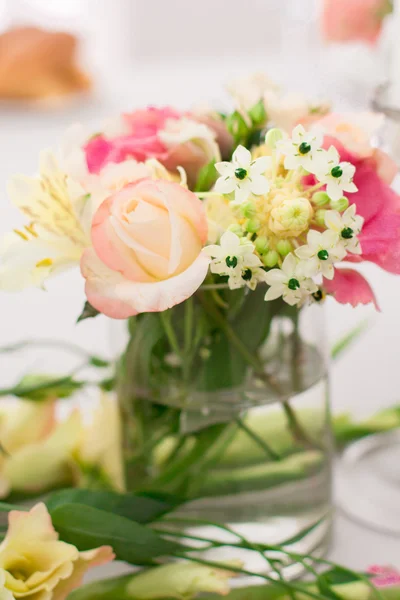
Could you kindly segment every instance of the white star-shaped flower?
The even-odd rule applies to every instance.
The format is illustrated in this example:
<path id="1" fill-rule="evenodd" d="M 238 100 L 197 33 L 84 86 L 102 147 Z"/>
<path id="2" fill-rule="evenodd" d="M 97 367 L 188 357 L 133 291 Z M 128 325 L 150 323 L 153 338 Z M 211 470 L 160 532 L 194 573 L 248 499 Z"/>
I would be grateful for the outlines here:
<path id="1" fill-rule="evenodd" d="M 228 284 L 231 289 L 236 289 L 246 285 L 253 290 L 261 276 L 259 269 L 266 273 L 260 268 L 262 264 L 258 256 L 254 254 L 255 246 L 246 238 L 241 238 L 232 232 L 227 230 L 221 237 L 219 245 L 212 245 L 206 246 L 202 251 L 213 259 L 210 265 L 211 272 L 222 276 L 229 276 Z"/>
<path id="2" fill-rule="evenodd" d="M 352 193 L 358 190 L 353 181 L 355 170 L 355 166 L 348 162 L 340 162 L 340 157 L 338 152 L 334 146 L 331 146 L 328 151 L 323 153 L 323 159 L 320 166 L 321 168 L 315 173 L 319 181 L 326 184 L 326 191 L 331 200 L 337 201 L 343 196 L 343 192 L 348 192 Z"/>
<path id="3" fill-rule="evenodd" d="M 353 254 L 361 254 L 362 252 L 361 245 L 357 237 L 361 232 L 364 221 L 363 217 L 356 214 L 356 208 L 355 204 L 351 204 L 343 214 L 341 214 L 337 211 L 327 211 L 325 215 L 325 223 L 328 229 L 334 232 L 339 236 L 340 242 L 347 251 Z"/>
<path id="4" fill-rule="evenodd" d="M 285 156 L 284 163 L 285 170 L 296 170 L 301 167 L 311 173 L 316 173 L 324 167 L 322 162 L 324 153 L 321 147 L 323 140 L 323 136 L 319 131 L 307 132 L 302 125 L 298 125 L 293 129 L 291 138 L 282 140 L 277 143 L 277 149 L 281 154 Z"/>
<path id="5" fill-rule="evenodd" d="M 332 230 L 328 230 L 321 232 L 314 230 L 309 230 L 307 237 L 307 245 L 300 246 L 295 252 L 296 256 L 301 260 L 299 267 L 303 272 L 306 277 L 312 277 L 318 274 L 322 274 L 326 279 L 333 279 L 334 275 L 334 264 L 342 260 L 346 255 L 346 251 L 343 245 L 341 244 L 339 235 Z"/>
<path id="6" fill-rule="evenodd" d="M 269 192 L 270 184 L 264 173 L 271 163 L 271 157 L 259 157 L 253 161 L 250 151 L 242 146 L 238 146 L 233 155 L 231 163 L 225 161 L 216 163 L 215 168 L 221 176 L 215 183 L 215 192 L 222 194 L 228 194 L 235 193 L 235 202 L 240 204 L 247 200 L 250 195 L 263 195 Z"/>
<path id="7" fill-rule="evenodd" d="M 311 294 L 317 292 L 318 287 L 312 279 L 305 276 L 299 267 L 299 260 L 291 253 L 288 254 L 283 262 L 281 269 L 276 268 L 271 270 L 266 273 L 265 281 L 271 286 L 265 296 L 265 301 L 270 301 L 282 296 L 284 301 L 291 305 L 299 305 Z"/>

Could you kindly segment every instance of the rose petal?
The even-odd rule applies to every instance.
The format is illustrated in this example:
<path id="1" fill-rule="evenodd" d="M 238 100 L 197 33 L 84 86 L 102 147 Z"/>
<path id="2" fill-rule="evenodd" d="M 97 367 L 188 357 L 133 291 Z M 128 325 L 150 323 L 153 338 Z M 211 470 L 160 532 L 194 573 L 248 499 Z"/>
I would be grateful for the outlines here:
<path id="1" fill-rule="evenodd" d="M 196 260 L 185 271 L 174 277 L 161 281 L 149 283 L 134 282 L 127 279 L 120 273 L 109 269 L 98 257 L 92 248 L 84 252 L 81 262 L 82 275 L 87 279 L 85 289 L 88 300 L 99 311 L 111 318 L 124 319 L 142 312 L 160 312 L 182 302 L 192 295 L 200 286 L 206 277 L 210 260 L 205 254 L 200 253 Z"/>
<path id="2" fill-rule="evenodd" d="M 333 295 L 336 301 L 343 304 L 349 303 L 354 307 L 360 304 L 365 304 L 374 303 L 376 310 L 380 311 L 378 304 L 372 289 L 366 279 L 357 271 L 350 269 L 335 269 L 335 274 L 332 280 L 324 279 L 324 287 L 327 293 Z"/>

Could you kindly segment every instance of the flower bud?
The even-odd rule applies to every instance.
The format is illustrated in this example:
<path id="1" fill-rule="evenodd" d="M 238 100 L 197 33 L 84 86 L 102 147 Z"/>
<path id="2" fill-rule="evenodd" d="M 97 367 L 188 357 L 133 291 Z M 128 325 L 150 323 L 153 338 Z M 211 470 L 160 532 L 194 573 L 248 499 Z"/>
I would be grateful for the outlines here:
<path id="1" fill-rule="evenodd" d="M 241 205 L 241 210 L 243 215 L 248 218 L 254 217 L 257 211 L 256 207 L 254 203 L 250 201 L 247 201 Z"/>
<path id="2" fill-rule="evenodd" d="M 276 246 L 276 248 L 279 254 L 283 257 L 284 257 L 292 251 L 292 245 L 289 240 L 279 240 Z"/>
<path id="3" fill-rule="evenodd" d="M 268 131 L 265 137 L 265 142 L 271 149 L 275 149 L 277 142 L 283 139 L 283 133 L 280 129 L 276 128 L 273 128 Z"/>
<path id="4" fill-rule="evenodd" d="M 320 209 L 316 211 L 315 216 L 315 220 L 317 224 L 318 225 L 322 227 L 326 226 L 325 225 L 325 220 L 326 210 L 322 209 Z"/>
<path id="5" fill-rule="evenodd" d="M 255 233 L 259 230 L 261 226 L 261 222 L 256 218 L 251 218 L 246 221 L 245 226 L 246 231 L 250 233 Z"/>
<path id="6" fill-rule="evenodd" d="M 269 247 L 269 243 L 268 239 L 264 236 L 259 236 L 261 237 L 258 237 L 254 243 L 255 243 L 255 247 L 258 253 L 262 255 L 266 253 L 267 252 Z"/>
<path id="7" fill-rule="evenodd" d="M 349 200 L 345 197 L 343 197 L 336 201 L 331 201 L 330 205 L 332 209 L 340 212 L 344 212 L 347 209 L 349 205 Z"/>
<path id="8" fill-rule="evenodd" d="M 321 207 L 326 205 L 330 203 L 330 198 L 326 192 L 322 191 L 318 191 L 313 194 L 312 198 L 311 198 L 313 203 L 317 206 Z"/>
<path id="9" fill-rule="evenodd" d="M 239 237 L 242 237 L 243 235 L 243 231 L 242 227 L 238 224 L 233 224 L 228 227 L 228 231 L 232 232 L 233 233 Z"/>
<path id="10" fill-rule="evenodd" d="M 270 250 L 262 257 L 262 261 L 264 265 L 270 268 L 276 266 L 279 260 L 279 256 L 277 252 L 274 250 Z"/>

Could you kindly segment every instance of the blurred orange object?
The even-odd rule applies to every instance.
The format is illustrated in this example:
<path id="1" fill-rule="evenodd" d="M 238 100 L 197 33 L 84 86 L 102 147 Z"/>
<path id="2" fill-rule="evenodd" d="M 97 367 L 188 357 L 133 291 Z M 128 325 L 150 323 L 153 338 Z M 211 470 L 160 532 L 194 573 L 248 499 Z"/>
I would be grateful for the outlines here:
<path id="1" fill-rule="evenodd" d="M 13 28 L 0 36 L 0 98 L 14 100 L 57 100 L 74 93 L 90 89 L 91 85 L 90 79 L 78 68 L 76 56 L 77 40 L 73 35 L 62 32 L 52 32 L 33 27 Z"/>

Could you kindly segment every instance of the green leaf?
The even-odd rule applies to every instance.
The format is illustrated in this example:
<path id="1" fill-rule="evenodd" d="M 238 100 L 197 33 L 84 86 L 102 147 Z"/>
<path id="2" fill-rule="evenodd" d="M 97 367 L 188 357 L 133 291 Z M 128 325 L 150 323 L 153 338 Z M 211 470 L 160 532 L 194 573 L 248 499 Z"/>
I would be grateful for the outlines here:
<path id="1" fill-rule="evenodd" d="M 89 364 L 95 367 L 100 368 L 105 368 L 110 366 L 110 362 L 97 356 L 91 356 L 89 360 Z"/>
<path id="2" fill-rule="evenodd" d="M 340 339 L 335 343 L 331 350 L 331 359 L 335 360 L 340 357 L 343 353 L 361 334 L 365 332 L 369 325 L 369 320 L 367 319 L 356 325 L 357 326 L 347 333 Z"/>
<path id="3" fill-rule="evenodd" d="M 243 117 L 238 111 L 234 111 L 232 114 L 227 117 L 225 122 L 228 130 L 231 134 L 233 138 L 236 145 L 245 144 L 250 132 L 250 130 Z"/>
<path id="4" fill-rule="evenodd" d="M 117 559 L 136 565 L 147 565 L 152 564 L 154 559 L 163 556 L 167 556 L 184 549 L 180 544 L 166 540 L 147 527 L 132 521 L 124 517 L 86 505 L 77 503 L 61 505 L 50 511 L 53 524 L 63 541 L 75 545 L 81 552 L 107 544 L 113 548 Z"/>
<path id="5" fill-rule="evenodd" d="M 218 173 L 215 168 L 215 160 L 213 160 L 200 169 L 198 177 L 196 182 L 195 189 L 196 192 L 206 192 L 210 190 L 214 184 L 218 177 Z"/>
<path id="6" fill-rule="evenodd" d="M 89 318 L 92 318 L 100 314 L 100 311 L 99 311 L 92 306 L 88 301 L 86 301 L 83 309 L 77 320 L 77 324 L 78 323 Z"/>
<path id="7" fill-rule="evenodd" d="M 67 398 L 83 387 L 84 383 L 73 379 L 72 377 L 61 377 L 57 378 L 55 375 L 41 374 L 29 374 L 24 376 L 12 390 L 12 394 L 21 398 L 33 401 L 45 401 L 51 399 Z"/>
<path id="8" fill-rule="evenodd" d="M 228 326 L 232 329 L 235 335 L 250 353 L 254 354 L 268 336 L 272 318 L 282 305 L 282 301 L 264 302 L 265 290 L 264 286 L 260 285 L 253 291 L 249 291 L 237 311 L 236 305 L 237 301 L 233 293 L 229 290 L 229 302 L 233 298 L 235 306 L 231 312 L 230 306 L 224 316 Z M 243 381 L 249 367 L 248 363 L 241 354 L 232 344 L 228 337 L 219 327 L 210 348 L 210 357 L 203 363 L 198 375 L 198 383 L 197 388 L 202 391 L 210 391 L 239 386 Z"/>
<path id="9" fill-rule="evenodd" d="M 252 121 L 255 126 L 262 126 L 266 124 L 267 118 L 264 102 L 261 98 L 249 111 L 249 115 Z"/>
<path id="10" fill-rule="evenodd" d="M 53 511 L 60 506 L 67 504 L 80 504 L 103 510 L 129 519 L 142 524 L 149 523 L 170 511 L 174 509 L 179 503 L 176 498 L 165 496 L 165 499 L 128 494 L 120 494 L 109 491 L 96 491 L 81 489 L 75 489 L 71 488 L 58 491 L 53 493 L 47 498 L 46 503 L 49 511 Z"/>

